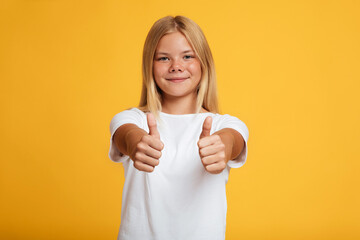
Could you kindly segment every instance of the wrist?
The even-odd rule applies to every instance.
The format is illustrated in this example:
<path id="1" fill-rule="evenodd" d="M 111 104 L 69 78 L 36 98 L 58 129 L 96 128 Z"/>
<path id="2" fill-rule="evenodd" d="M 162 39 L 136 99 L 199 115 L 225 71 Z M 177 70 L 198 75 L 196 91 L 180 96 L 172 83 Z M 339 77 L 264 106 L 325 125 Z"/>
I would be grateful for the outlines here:
<path id="1" fill-rule="evenodd" d="M 136 148 L 137 145 L 141 140 L 144 135 L 147 135 L 147 132 L 140 128 L 136 127 L 134 127 L 127 132 L 125 136 L 126 147 L 127 155 L 131 156 Z"/>
<path id="2" fill-rule="evenodd" d="M 233 159 L 232 152 L 233 154 L 234 137 L 229 129 L 223 129 L 214 134 L 220 135 L 218 136 L 220 137 L 222 142 L 225 146 L 225 150 L 226 162 Z"/>

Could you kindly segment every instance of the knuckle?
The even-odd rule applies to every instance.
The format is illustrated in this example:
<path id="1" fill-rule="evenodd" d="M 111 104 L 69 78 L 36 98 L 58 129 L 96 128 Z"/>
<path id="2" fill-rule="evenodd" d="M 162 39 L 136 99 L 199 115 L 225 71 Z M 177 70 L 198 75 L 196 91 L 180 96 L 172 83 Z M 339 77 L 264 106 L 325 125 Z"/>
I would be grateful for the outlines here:
<path id="1" fill-rule="evenodd" d="M 219 145 L 220 149 L 223 150 L 225 149 L 225 144 L 221 142 Z"/>
<path id="2" fill-rule="evenodd" d="M 208 166 L 205 167 L 206 171 L 207 171 L 212 174 L 214 173 L 214 170 L 213 170 Z"/>
<path id="3" fill-rule="evenodd" d="M 220 164 L 221 170 L 224 170 L 226 167 L 226 163 L 225 162 L 221 162 Z"/>
<path id="4" fill-rule="evenodd" d="M 137 143 L 136 148 L 138 151 L 144 151 L 145 147 L 145 144 L 141 141 Z"/>
<path id="5" fill-rule="evenodd" d="M 150 135 L 144 135 L 142 138 L 141 142 L 146 143 L 147 143 L 151 142 L 153 137 Z"/>
<path id="6" fill-rule="evenodd" d="M 164 147 L 164 144 L 161 140 L 160 142 L 160 146 L 161 150 L 160 148 L 161 151 Z"/>
<path id="7" fill-rule="evenodd" d="M 133 165 L 136 169 L 140 170 L 138 164 L 138 163 L 139 162 L 135 161 L 134 160 Z"/>
<path id="8" fill-rule="evenodd" d="M 200 156 L 204 156 L 205 155 L 204 150 L 202 147 L 199 151 L 200 155 Z"/>
<path id="9" fill-rule="evenodd" d="M 136 152 L 135 155 L 135 159 L 138 160 L 140 159 L 141 155 L 141 153 L 140 152 Z"/>
<path id="10" fill-rule="evenodd" d="M 157 159 L 161 158 L 162 154 L 162 153 L 163 152 L 159 151 L 158 150 Z"/>
<path id="11" fill-rule="evenodd" d="M 148 136 L 149 135 L 143 135 L 141 138 L 140 142 L 145 142 L 147 140 Z"/>

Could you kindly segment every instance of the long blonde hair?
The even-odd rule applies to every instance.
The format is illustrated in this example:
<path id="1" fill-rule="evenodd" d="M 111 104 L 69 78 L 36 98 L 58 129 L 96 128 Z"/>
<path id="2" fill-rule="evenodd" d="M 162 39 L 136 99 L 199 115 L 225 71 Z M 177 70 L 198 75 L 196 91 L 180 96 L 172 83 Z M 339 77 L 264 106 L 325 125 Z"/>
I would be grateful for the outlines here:
<path id="1" fill-rule="evenodd" d="M 160 19 L 154 23 L 148 34 L 143 48 L 142 71 L 142 77 L 143 81 L 141 97 L 139 105 L 139 109 L 152 112 L 157 117 L 159 116 L 158 112 L 162 110 L 161 99 L 161 91 L 154 81 L 153 72 L 153 64 L 155 52 L 159 41 L 166 34 L 177 31 L 183 34 L 195 52 L 201 64 L 202 76 L 198 87 L 198 91 L 196 107 L 196 112 L 200 112 L 202 107 L 210 112 L 218 113 L 218 105 L 216 81 L 215 67 L 211 51 L 207 41 L 201 29 L 195 22 L 188 18 L 183 16 L 167 16 Z"/>

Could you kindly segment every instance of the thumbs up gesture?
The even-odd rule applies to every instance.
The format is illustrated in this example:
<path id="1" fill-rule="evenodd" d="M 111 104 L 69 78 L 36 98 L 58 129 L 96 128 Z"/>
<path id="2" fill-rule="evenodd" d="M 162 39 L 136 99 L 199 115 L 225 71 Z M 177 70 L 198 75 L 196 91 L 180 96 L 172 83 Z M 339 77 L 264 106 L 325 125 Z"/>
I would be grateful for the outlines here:
<path id="1" fill-rule="evenodd" d="M 159 163 L 159 159 L 162 155 L 161 151 L 164 147 L 164 145 L 160 139 L 160 135 L 157 129 L 157 125 L 154 117 L 151 113 L 147 113 L 147 122 L 149 129 L 149 133 L 142 136 L 140 140 L 137 144 L 135 149 L 135 153 L 133 159 L 135 168 L 141 171 L 152 172 Z"/>
<path id="2" fill-rule="evenodd" d="M 225 151 L 225 145 L 219 135 L 216 134 L 210 135 L 210 133 L 212 122 L 212 117 L 208 116 L 204 121 L 202 131 L 198 142 L 199 152 L 200 157 L 203 164 L 206 170 L 210 173 L 217 174 L 222 172 L 226 167 L 227 161 Z"/>

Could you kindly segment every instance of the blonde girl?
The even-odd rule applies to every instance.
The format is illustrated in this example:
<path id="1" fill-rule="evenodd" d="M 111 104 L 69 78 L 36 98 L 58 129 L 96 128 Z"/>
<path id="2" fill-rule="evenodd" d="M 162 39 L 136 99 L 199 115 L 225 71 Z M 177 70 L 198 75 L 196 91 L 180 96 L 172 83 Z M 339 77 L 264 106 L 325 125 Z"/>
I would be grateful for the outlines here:
<path id="1" fill-rule="evenodd" d="M 185 240 L 224 240 L 225 236 L 227 204 L 225 187 L 230 169 L 240 167 L 246 162 L 248 131 L 246 125 L 234 116 L 218 114 L 218 110 L 215 68 L 210 48 L 200 27 L 190 19 L 182 16 L 167 16 L 156 21 L 149 32 L 144 45 L 142 66 L 143 80 L 142 92 L 139 107 L 121 111 L 112 118 L 110 125 L 111 135 L 109 157 L 115 162 L 122 162 L 124 169 L 125 179 L 122 202 L 121 221 L 118 239 L 127 240 L 147 239 L 166 240 L 178 239 Z"/>

